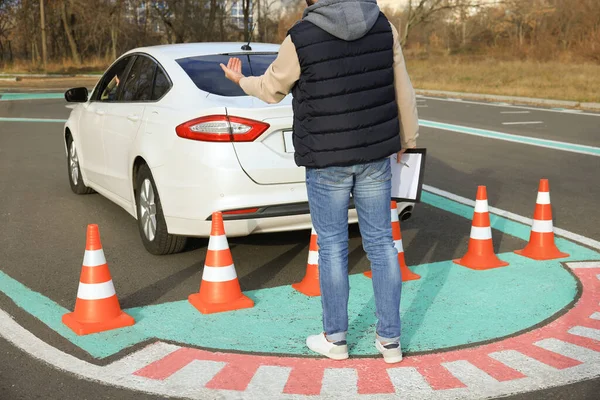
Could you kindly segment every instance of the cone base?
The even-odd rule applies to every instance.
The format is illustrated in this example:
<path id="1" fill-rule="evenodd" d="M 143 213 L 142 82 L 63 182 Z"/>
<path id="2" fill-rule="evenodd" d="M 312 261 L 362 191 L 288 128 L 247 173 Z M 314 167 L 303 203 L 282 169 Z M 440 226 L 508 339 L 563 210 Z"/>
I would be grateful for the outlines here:
<path id="1" fill-rule="evenodd" d="M 311 297 L 321 296 L 320 289 L 318 279 L 317 282 L 305 279 L 300 282 L 292 284 L 292 288 L 305 295 Z"/>
<path id="2" fill-rule="evenodd" d="M 117 317 L 108 321 L 96 322 L 82 322 L 77 320 L 74 312 L 63 315 L 62 322 L 79 336 L 101 332 L 125 327 L 134 325 L 135 321 L 134 318 L 123 312 Z"/>
<path id="3" fill-rule="evenodd" d="M 413 272 L 407 267 L 408 268 L 401 268 L 402 281 L 407 281 L 418 280 L 422 277 L 421 276 Z"/>
<path id="4" fill-rule="evenodd" d="M 417 280 L 421 278 L 421 276 L 411 271 L 407 267 L 405 271 L 405 269 L 401 268 L 401 272 L 402 280 L 403 282 L 408 281 Z M 365 276 L 372 279 L 372 271 L 370 270 L 363 273 Z"/>
<path id="5" fill-rule="evenodd" d="M 501 260 L 494 255 L 490 256 L 470 256 L 468 255 L 460 259 L 453 260 L 454 263 L 465 267 L 470 269 L 477 270 L 487 270 L 507 266 L 510 264 Z"/>
<path id="6" fill-rule="evenodd" d="M 533 248 L 529 248 L 527 247 L 521 250 L 516 250 L 515 253 L 524 257 L 536 260 L 549 260 L 569 257 L 570 255 L 562 252 L 555 247 L 550 249 L 546 248 L 538 248 L 540 247 Z"/>
<path id="7" fill-rule="evenodd" d="M 199 292 L 188 296 L 188 301 L 199 311 L 204 314 L 209 314 L 223 312 L 232 311 L 240 309 L 251 308 L 254 306 L 254 301 L 248 297 L 242 294 L 239 298 L 233 301 L 225 303 L 209 303 L 201 299 Z"/>

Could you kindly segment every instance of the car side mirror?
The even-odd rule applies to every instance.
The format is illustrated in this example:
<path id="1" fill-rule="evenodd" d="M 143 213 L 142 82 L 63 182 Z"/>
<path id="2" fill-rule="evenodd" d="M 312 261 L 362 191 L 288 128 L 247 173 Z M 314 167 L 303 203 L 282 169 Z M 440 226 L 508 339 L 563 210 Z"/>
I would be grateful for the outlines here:
<path id="1" fill-rule="evenodd" d="M 87 88 L 83 87 L 77 87 L 79 88 L 74 88 L 70 89 L 65 92 L 65 98 L 67 102 L 86 102 L 88 99 L 88 92 Z"/>

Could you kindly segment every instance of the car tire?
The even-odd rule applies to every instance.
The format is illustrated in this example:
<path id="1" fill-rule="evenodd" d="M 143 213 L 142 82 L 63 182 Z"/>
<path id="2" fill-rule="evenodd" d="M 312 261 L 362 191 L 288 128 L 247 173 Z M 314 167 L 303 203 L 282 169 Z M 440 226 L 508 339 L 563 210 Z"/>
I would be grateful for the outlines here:
<path id="1" fill-rule="evenodd" d="M 67 160 L 68 176 L 71 189 L 75 194 L 79 194 L 81 195 L 94 193 L 94 190 L 85 185 L 81 172 L 77 151 L 73 139 L 69 136 L 67 140 Z"/>
<path id="2" fill-rule="evenodd" d="M 135 188 L 138 228 L 144 246 L 148 252 L 154 255 L 163 255 L 174 254 L 182 251 L 186 244 L 188 237 L 172 235 L 168 233 L 159 195 L 149 167 L 144 164 L 140 168 L 136 176 Z"/>

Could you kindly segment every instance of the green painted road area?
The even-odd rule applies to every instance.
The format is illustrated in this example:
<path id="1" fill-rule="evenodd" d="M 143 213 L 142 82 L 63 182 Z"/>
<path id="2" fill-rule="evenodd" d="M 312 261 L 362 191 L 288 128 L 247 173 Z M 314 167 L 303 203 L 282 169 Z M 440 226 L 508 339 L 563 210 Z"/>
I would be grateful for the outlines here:
<path id="1" fill-rule="evenodd" d="M 25 100 L 30 100 L 51 99 L 64 99 L 64 93 L 0 93 L 0 101 Z"/>
<path id="2" fill-rule="evenodd" d="M 423 352 L 470 344 L 508 336 L 530 328 L 550 318 L 572 303 L 577 296 L 577 281 L 560 262 L 599 259 L 600 254 L 559 237 L 556 242 L 560 249 L 571 254 L 569 258 L 542 262 L 520 257 L 513 253 L 499 254 L 500 258 L 511 263 L 508 267 L 485 271 L 474 271 L 446 261 L 410 267 L 422 276 L 421 280 L 404 282 L 402 297 L 403 338 L 402 347 L 407 352 Z M 204 348 L 264 353 L 298 355 L 309 354 L 301 339 L 321 330 L 321 298 L 308 298 L 287 286 L 245 292 L 256 302 L 255 308 L 226 313 L 202 315 L 185 300 L 124 310 L 135 318 L 137 324 L 128 328 L 79 337 L 62 324 L 61 316 L 69 311 L 43 295 L 32 291 L 0 271 L 0 290 L 9 296 L 20 307 L 93 356 L 99 358 L 107 357 L 135 344 L 156 338 Z M 374 355 L 375 310 L 371 280 L 360 274 L 350 276 L 351 292 L 349 308 L 351 354 L 357 356 Z M 473 208 L 425 191 L 422 202 L 469 219 L 473 216 Z M 491 214 L 492 228 L 526 241 L 529 237 L 529 226 Z"/>

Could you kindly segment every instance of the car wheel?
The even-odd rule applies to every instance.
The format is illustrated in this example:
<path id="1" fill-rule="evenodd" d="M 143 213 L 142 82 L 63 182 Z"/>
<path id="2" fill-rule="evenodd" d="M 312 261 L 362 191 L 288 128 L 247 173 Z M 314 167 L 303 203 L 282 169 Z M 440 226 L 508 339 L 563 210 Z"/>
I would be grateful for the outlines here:
<path id="1" fill-rule="evenodd" d="M 67 146 L 68 152 L 67 163 L 70 186 L 72 191 L 77 194 L 89 194 L 94 193 L 94 190 L 86 186 L 83 180 L 79 163 L 76 147 L 72 138 L 68 136 Z"/>
<path id="2" fill-rule="evenodd" d="M 167 228 L 158 193 L 154 180 L 147 165 L 142 165 L 137 173 L 136 182 L 136 188 L 137 218 L 140 235 L 145 248 L 150 253 L 156 255 L 164 255 L 177 253 L 182 251 L 187 241 L 187 237 L 168 234 Z"/>

